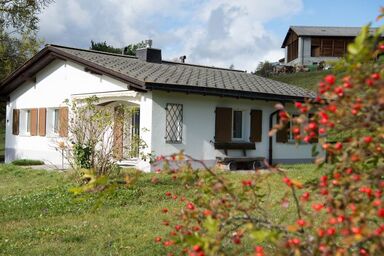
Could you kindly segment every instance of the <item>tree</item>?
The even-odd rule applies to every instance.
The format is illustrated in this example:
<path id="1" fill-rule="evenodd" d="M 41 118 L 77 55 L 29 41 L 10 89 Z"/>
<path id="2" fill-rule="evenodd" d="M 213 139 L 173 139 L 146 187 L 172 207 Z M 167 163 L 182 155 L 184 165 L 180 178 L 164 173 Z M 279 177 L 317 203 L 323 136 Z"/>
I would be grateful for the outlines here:
<path id="1" fill-rule="evenodd" d="M 52 0 L 0 0 L 0 80 L 4 78 L 36 53 L 41 43 L 37 38 L 36 34 L 38 29 L 38 22 L 39 20 L 37 16 Z"/>
<path id="2" fill-rule="evenodd" d="M 108 52 L 112 53 L 128 55 L 134 56 L 136 55 L 136 51 L 138 48 L 142 48 L 146 46 L 145 42 L 141 42 L 134 44 L 130 44 L 127 46 L 123 48 L 117 48 L 111 45 L 107 44 L 107 42 L 106 41 L 102 42 L 94 42 L 92 39 L 90 49 L 104 52 Z"/>
<path id="3" fill-rule="evenodd" d="M 101 42 L 94 42 L 92 39 L 90 49 L 93 50 L 105 52 L 116 53 L 116 54 L 120 54 L 122 53 L 122 49 L 120 48 L 116 48 L 111 45 L 109 45 L 105 42 L 107 41 Z"/>
<path id="4" fill-rule="evenodd" d="M 270 75 L 273 71 L 273 66 L 270 62 L 266 61 L 259 63 L 256 69 L 255 74 L 264 77 L 269 77 Z"/>

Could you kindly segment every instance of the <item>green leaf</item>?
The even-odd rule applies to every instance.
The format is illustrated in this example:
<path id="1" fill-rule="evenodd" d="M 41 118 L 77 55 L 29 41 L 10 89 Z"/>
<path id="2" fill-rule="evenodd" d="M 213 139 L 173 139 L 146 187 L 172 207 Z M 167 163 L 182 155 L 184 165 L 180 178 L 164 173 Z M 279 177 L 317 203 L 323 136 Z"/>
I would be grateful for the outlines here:
<path id="1" fill-rule="evenodd" d="M 257 243 L 259 243 L 267 241 L 272 241 L 276 239 L 277 238 L 277 234 L 275 232 L 268 230 L 254 230 L 256 231 L 252 231 L 250 235 Z"/>

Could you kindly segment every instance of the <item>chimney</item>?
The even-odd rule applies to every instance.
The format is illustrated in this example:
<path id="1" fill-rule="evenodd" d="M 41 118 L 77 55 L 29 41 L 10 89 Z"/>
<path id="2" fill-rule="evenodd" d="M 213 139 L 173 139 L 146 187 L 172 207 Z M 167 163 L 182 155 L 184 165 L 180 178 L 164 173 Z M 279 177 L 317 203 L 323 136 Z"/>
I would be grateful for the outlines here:
<path id="1" fill-rule="evenodd" d="M 185 56 L 180 56 L 179 58 L 181 62 L 181 63 L 185 63 L 186 56 L 184 55 Z"/>
<path id="2" fill-rule="evenodd" d="M 152 40 L 145 40 L 145 48 L 140 48 L 136 50 L 136 57 L 140 60 L 153 63 L 161 63 L 162 61 L 161 49 L 158 49 L 152 48 Z"/>

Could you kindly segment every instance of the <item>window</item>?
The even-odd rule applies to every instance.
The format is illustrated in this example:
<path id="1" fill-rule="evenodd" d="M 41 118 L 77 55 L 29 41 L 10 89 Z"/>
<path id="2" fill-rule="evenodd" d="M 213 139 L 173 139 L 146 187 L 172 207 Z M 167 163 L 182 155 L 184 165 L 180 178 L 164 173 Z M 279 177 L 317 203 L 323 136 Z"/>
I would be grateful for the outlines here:
<path id="1" fill-rule="evenodd" d="M 295 141 L 295 135 L 292 130 L 292 129 L 294 126 L 295 125 L 292 119 L 299 117 L 299 115 L 297 114 L 293 114 L 291 119 L 290 120 L 287 124 L 286 129 L 287 127 L 287 138 L 288 142 L 292 142 Z M 301 130 L 301 127 L 300 128 Z"/>
<path id="2" fill-rule="evenodd" d="M 183 117 L 183 106 L 184 105 L 180 104 L 167 103 L 166 106 L 166 134 L 165 138 L 167 143 L 182 143 L 182 139 Z"/>
<path id="3" fill-rule="evenodd" d="M 59 119 L 60 121 L 59 113 L 59 109 L 53 109 L 52 114 L 53 112 L 53 133 L 58 134 L 59 132 Z"/>
<path id="4" fill-rule="evenodd" d="M 29 110 L 25 110 L 26 120 L 25 118 L 26 122 L 26 133 L 30 133 L 31 129 L 31 125 L 30 127 L 31 121 L 31 111 Z"/>
<path id="5" fill-rule="evenodd" d="M 242 111 L 233 111 L 233 138 L 237 139 L 241 139 L 242 137 Z"/>
<path id="6" fill-rule="evenodd" d="M 60 131 L 60 109 L 58 108 L 48 108 L 47 111 L 46 130 L 48 136 L 54 137 L 59 135 Z"/>

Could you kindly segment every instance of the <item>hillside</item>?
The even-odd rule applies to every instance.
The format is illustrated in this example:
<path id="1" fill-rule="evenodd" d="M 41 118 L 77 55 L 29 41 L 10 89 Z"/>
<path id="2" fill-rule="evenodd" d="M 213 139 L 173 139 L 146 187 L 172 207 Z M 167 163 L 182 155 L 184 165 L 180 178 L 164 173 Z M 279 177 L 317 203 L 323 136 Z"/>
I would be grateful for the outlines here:
<path id="1" fill-rule="evenodd" d="M 283 82 L 290 84 L 299 86 L 307 89 L 311 89 L 314 90 L 319 82 L 319 81 L 323 79 L 324 76 L 331 73 L 331 71 L 329 70 L 325 70 L 323 71 L 304 72 L 285 74 L 280 74 L 269 77 L 271 79 Z"/>

